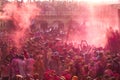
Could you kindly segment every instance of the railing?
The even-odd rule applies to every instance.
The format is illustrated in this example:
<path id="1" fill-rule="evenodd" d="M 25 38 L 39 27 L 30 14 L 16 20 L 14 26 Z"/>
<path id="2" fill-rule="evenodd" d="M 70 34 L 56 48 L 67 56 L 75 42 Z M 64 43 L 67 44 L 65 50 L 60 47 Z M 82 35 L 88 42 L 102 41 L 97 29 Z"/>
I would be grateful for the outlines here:
<path id="1" fill-rule="evenodd" d="M 41 10 L 40 15 L 45 16 L 57 16 L 57 15 L 61 16 L 65 16 L 72 15 L 73 12 L 71 11 L 42 11 Z"/>

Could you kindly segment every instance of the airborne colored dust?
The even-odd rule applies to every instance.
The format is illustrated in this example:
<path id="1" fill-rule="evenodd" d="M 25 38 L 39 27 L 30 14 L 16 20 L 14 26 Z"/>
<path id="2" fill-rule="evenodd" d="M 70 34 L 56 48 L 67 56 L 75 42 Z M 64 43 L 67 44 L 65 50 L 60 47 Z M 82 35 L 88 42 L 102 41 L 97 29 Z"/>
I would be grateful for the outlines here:
<path id="1" fill-rule="evenodd" d="M 13 40 L 16 46 L 16 47 L 20 48 L 22 45 L 23 43 L 24 45 L 24 39 L 28 36 L 27 33 L 29 32 L 29 28 L 32 20 L 33 19 L 39 14 L 40 10 L 41 9 L 37 8 L 36 4 L 32 3 L 19 3 L 11 2 L 13 3 L 8 3 L 4 5 L 3 9 L 3 13 L 0 17 L 1 19 L 8 20 L 12 20 L 15 26 L 16 26 L 16 30 L 12 33 L 11 37 Z"/>
<path id="2" fill-rule="evenodd" d="M 76 25 L 73 24 L 74 27 L 75 25 L 75 29 L 73 29 L 71 33 L 70 31 L 68 35 L 68 42 L 74 42 L 79 43 L 82 41 L 80 40 L 85 40 L 91 45 L 100 46 L 104 47 L 106 43 L 106 38 L 107 28 L 108 30 L 111 26 L 114 30 L 117 30 L 118 28 L 118 10 L 115 8 L 110 4 L 93 4 L 82 2 L 81 3 L 78 11 L 73 12 L 72 11 L 73 15 L 78 15 L 74 17 L 74 16 L 72 17 L 73 21 L 77 21 L 78 24 Z M 5 5 L 3 9 L 4 12 L 0 18 L 6 20 L 10 19 L 13 20 L 14 23 L 17 28 L 17 30 L 12 33 L 14 34 L 11 35 L 14 42 L 17 47 L 21 47 L 21 44 L 24 43 L 24 39 L 28 36 L 27 33 L 28 31 L 29 33 L 29 29 L 32 19 L 34 19 L 39 13 L 40 15 L 40 9 L 38 9 L 34 3 L 19 3 L 21 4 L 13 3 L 9 3 Z"/>
<path id="3" fill-rule="evenodd" d="M 112 6 L 112 4 L 95 4 L 85 3 L 81 3 L 79 8 L 80 9 L 73 13 L 73 14 L 78 16 L 72 16 L 73 20 L 77 22 L 77 24 L 74 23 L 74 28 L 77 28 L 72 32 L 70 33 L 68 41 L 76 43 L 80 43 L 82 41 L 80 40 L 85 40 L 91 45 L 95 45 L 97 47 L 101 47 L 99 46 L 104 47 L 106 45 L 107 39 L 107 35 L 106 35 L 109 28 L 112 28 L 114 30 L 118 30 L 118 9 Z"/>

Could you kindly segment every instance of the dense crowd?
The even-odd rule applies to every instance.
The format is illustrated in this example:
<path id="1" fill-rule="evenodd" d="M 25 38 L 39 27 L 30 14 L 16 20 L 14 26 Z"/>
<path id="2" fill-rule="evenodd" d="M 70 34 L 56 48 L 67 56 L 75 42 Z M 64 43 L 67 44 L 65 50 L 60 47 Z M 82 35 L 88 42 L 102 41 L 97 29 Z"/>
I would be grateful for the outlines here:
<path id="1" fill-rule="evenodd" d="M 0 43 L 1 44 L 0 49 L 1 49 L 0 52 L 1 57 L 0 60 L 0 65 L 1 79 L 4 80 L 9 80 L 7 79 L 14 80 L 120 80 L 120 53 L 112 53 L 108 50 L 105 49 L 101 47 L 97 48 L 93 46 L 88 45 L 87 41 L 82 40 L 80 44 L 79 44 L 63 42 L 62 40 L 57 38 L 53 40 L 45 40 L 39 36 L 39 37 L 32 34 L 29 39 L 27 39 L 26 43 L 19 49 L 14 45 L 12 45 L 12 41 L 9 40 L 8 37 L 2 36 Z M 5 33 L 4 31 L 4 35 L 6 34 L 7 36 L 7 32 Z M 1 35 L 3 35 L 2 32 Z"/>
<path id="2" fill-rule="evenodd" d="M 120 53 L 117 51 L 113 51 L 119 49 L 119 42 L 120 42 L 117 38 L 111 39 L 113 43 L 107 46 L 108 47 L 114 46 L 114 49 L 111 53 L 111 50 L 106 48 L 92 46 L 87 43 L 87 41 L 83 40 L 78 44 L 71 42 L 67 39 L 71 32 L 72 34 L 76 29 L 76 27 L 72 29 L 72 28 L 65 32 L 64 30 L 58 30 L 60 29 L 53 26 L 47 28 L 47 30 L 38 29 L 34 30 L 35 27 L 32 24 L 33 28 L 30 32 L 28 30 L 27 36 L 25 39 L 21 39 L 20 47 L 16 46 L 16 45 L 10 34 L 16 29 L 13 29 L 11 24 L 7 24 L 9 29 L 5 30 L 0 30 L 0 79 L 3 80 L 120 80 Z M 65 12 L 66 10 L 69 14 L 69 11 L 76 10 L 87 11 L 85 7 L 82 7 L 83 4 L 79 5 L 79 3 L 65 2 L 61 2 L 57 1 L 59 2 L 39 2 L 38 1 L 37 6 L 39 6 L 41 10 L 41 14 L 58 14 L 56 15 L 66 14 Z M 120 35 L 115 35 L 120 38 Z M 115 43 L 114 39 L 116 39 Z"/>

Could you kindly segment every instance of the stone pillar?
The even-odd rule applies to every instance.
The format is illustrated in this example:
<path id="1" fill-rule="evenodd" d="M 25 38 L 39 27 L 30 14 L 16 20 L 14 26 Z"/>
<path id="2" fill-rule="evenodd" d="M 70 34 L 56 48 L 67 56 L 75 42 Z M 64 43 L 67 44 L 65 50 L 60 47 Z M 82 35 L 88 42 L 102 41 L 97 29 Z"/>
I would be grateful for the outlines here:
<path id="1" fill-rule="evenodd" d="M 0 17 L 2 14 L 2 2 L 4 1 L 0 0 Z M 2 26 L 2 20 L 0 20 L 0 30 Z"/>

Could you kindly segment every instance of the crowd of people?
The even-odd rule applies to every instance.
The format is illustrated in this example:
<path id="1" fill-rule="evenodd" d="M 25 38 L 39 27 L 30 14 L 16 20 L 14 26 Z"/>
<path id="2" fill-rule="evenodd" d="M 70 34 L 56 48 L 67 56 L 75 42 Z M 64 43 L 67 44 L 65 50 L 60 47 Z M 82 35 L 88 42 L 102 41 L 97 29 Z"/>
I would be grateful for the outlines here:
<path id="1" fill-rule="evenodd" d="M 120 53 L 116 52 L 115 53 L 110 51 L 110 50 L 105 48 L 92 46 L 87 43 L 87 41 L 83 40 L 78 44 L 70 42 L 68 42 L 66 38 L 65 40 L 61 39 L 60 34 L 62 35 L 66 34 L 63 32 L 61 33 L 51 28 L 47 30 L 39 31 L 34 30 L 27 34 L 30 35 L 25 39 L 23 40 L 25 44 L 21 44 L 19 48 L 15 45 L 13 40 L 9 37 L 10 31 L 9 29 L 7 33 L 7 30 L 0 31 L 0 79 L 5 80 L 120 80 Z M 51 3 L 44 2 L 44 3 L 40 4 L 42 3 L 37 4 L 41 7 L 44 15 L 48 12 L 46 11 L 52 10 L 52 14 L 54 14 L 54 10 L 63 12 L 63 10 L 70 10 L 77 6 L 76 3 L 72 3 L 68 4 L 65 2 L 61 2 Z M 67 36 L 67 35 L 68 34 L 64 35 Z M 49 31 L 52 30 L 54 31 Z M 53 33 L 55 34 L 50 34 Z M 52 37 L 51 39 L 49 38 Z M 114 45 L 116 44 L 111 44 Z"/>
<path id="2" fill-rule="evenodd" d="M 101 47 L 97 48 L 93 46 L 88 45 L 87 41 L 83 40 L 80 44 L 70 43 L 64 42 L 60 39 L 57 38 L 53 40 L 46 40 L 43 38 L 33 35 L 28 39 L 27 39 L 26 43 L 19 49 L 14 45 L 12 45 L 12 42 L 7 38 L 9 37 L 2 36 L 0 43 L 1 44 L 0 49 L 1 49 L 0 52 L 1 57 L 0 60 L 0 69 L 1 79 L 4 80 L 120 80 L 120 53 L 112 53 L 108 50 L 105 49 Z M 5 35 L 6 34 L 1 34 L 1 35 Z M 6 33 L 7 36 L 7 31 Z"/>

